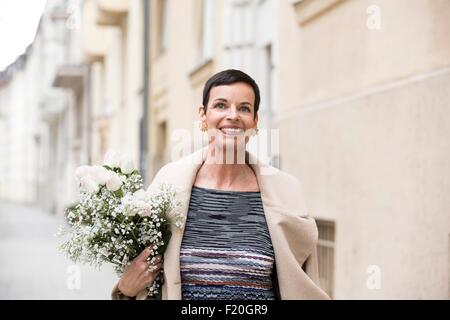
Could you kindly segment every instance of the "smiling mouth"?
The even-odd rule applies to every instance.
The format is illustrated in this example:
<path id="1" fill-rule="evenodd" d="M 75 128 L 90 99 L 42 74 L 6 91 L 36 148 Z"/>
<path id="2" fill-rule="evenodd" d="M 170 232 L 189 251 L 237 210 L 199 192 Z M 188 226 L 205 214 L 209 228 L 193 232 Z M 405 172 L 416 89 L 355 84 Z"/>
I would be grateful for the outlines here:
<path id="1" fill-rule="evenodd" d="M 241 128 L 221 128 L 219 129 L 224 135 L 229 136 L 235 136 L 242 135 L 244 132 L 245 131 Z"/>

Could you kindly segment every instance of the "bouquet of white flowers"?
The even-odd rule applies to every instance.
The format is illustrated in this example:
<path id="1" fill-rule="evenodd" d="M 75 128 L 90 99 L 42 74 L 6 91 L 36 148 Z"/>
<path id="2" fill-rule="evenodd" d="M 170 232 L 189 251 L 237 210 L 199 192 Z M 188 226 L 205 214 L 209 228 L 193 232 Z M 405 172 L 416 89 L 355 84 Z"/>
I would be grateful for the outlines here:
<path id="1" fill-rule="evenodd" d="M 105 157 L 105 162 L 103 166 L 81 166 L 75 171 L 80 184 L 79 192 L 80 196 L 79 202 L 66 209 L 69 228 L 61 228 L 59 235 L 69 237 L 59 248 L 75 263 L 87 263 L 99 267 L 105 262 L 112 263 L 117 274 L 121 276 L 132 260 L 136 257 L 147 247 L 153 247 L 147 261 L 153 262 L 156 255 L 163 255 L 171 236 L 170 222 L 181 228 L 184 222 L 184 217 L 175 210 L 180 205 L 175 199 L 175 190 L 169 185 L 161 185 L 160 189 L 151 194 L 146 192 L 142 189 L 142 178 L 138 170 L 134 169 L 132 162 L 125 158 L 119 159 L 117 154 L 108 153 Z M 161 299 L 161 292 L 160 288 L 163 282 L 162 270 L 149 289 L 149 295 L 157 299 Z"/>

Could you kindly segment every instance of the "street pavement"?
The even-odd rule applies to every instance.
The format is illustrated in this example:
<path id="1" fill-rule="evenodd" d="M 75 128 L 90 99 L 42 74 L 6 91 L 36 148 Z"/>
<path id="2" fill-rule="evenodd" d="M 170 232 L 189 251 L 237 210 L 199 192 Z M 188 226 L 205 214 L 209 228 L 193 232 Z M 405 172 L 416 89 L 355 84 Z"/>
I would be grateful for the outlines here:
<path id="1" fill-rule="evenodd" d="M 0 299 L 59 299 L 68 299 L 72 300 L 85 299 L 110 299 L 110 292 L 118 278 L 110 266 L 104 266 L 99 271 L 89 266 L 76 265 L 59 252 L 57 247 L 62 242 L 55 235 L 63 221 L 62 217 L 57 217 L 32 206 L 0 202 Z"/>

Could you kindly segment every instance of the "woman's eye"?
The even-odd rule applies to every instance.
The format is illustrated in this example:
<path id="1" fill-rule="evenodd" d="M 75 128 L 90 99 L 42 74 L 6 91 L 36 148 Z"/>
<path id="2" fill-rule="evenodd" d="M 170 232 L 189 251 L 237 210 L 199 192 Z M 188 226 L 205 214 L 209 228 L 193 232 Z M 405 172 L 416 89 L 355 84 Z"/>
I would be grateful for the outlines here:
<path id="1" fill-rule="evenodd" d="M 226 106 L 222 103 L 219 103 L 215 105 L 215 108 L 217 108 L 221 109 L 225 107 Z"/>
<path id="2" fill-rule="evenodd" d="M 241 110 L 245 112 L 250 112 L 250 108 L 246 106 L 242 106 L 241 108 L 240 106 L 240 110 Z"/>

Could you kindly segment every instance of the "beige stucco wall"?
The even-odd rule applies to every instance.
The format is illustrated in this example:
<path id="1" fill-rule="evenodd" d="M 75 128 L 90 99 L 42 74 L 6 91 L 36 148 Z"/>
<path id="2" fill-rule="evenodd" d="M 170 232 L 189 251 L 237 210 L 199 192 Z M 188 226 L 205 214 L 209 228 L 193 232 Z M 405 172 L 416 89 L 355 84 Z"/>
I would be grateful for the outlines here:
<path id="1" fill-rule="evenodd" d="M 371 30 L 366 26 L 369 15 L 365 12 L 372 2 L 364 0 L 356 1 L 346 0 L 325 13 L 301 26 L 296 23 L 292 6 L 286 1 L 280 1 L 280 15 L 285 18 L 279 20 L 279 34 L 280 52 L 288 53 L 290 63 L 281 68 L 280 72 L 288 78 L 294 72 L 301 76 L 293 77 L 292 88 L 286 95 L 281 95 L 280 108 L 288 109 L 329 98 L 335 97 L 380 84 L 430 70 L 437 69 L 450 64 L 450 43 L 447 39 L 450 32 L 448 17 L 450 13 L 450 5 L 449 1 L 405 0 L 395 1 L 383 0 L 375 2 L 380 10 L 381 26 L 380 30 Z M 295 101 L 295 105 L 291 105 L 288 101 Z"/>
<path id="2" fill-rule="evenodd" d="M 447 296 L 448 284 L 448 260 L 449 204 L 446 198 L 450 185 L 450 168 L 448 161 L 450 124 L 446 117 L 450 94 L 444 89 L 450 85 L 450 70 L 442 74 L 432 76 L 426 81 L 412 81 L 393 87 L 380 88 L 380 91 L 291 117 L 282 122 L 281 149 L 283 168 L 299 177 L 304 185 L 310 214 L 320 218 L 336 221 L 336 241 L 335 298 L 443 298 Z M 381 272 L 381 290 L 370 290 L 366 288 L 367 268 L 371 265 L 379 265 Z"/>
<path id="3" fill-rule="evenodd" d="M 285 2 L 280 8 L 279 31 L 280 55 L 287 54 L 290 64 L 280 64 L 280 81 L 291 83 L 278 94 L 279 114 L 276 121 L 280 129 L 282 168 L 302 179 L 311 215 L 336 222 L 335 276 L 335 298 L 384 298 L 391 299 L 448 298 L 449 277 L 448 272 L 449 255 L 450 205 L 445 196 L 450 190 L 450 167 L 448 163 L 450 126 L 448 114 L 450 75 L 450 42 L 448 38 L 450 31 L 450 3 L 446 1 L 419 1 L 376 1 L 381 10 L 381 30 L 369 30 L 366 25 L 368 1 L 345 1 L 327 12 L 303 25 L 298 24 L 289 4 Z M 379 266 L 381 274 L 381 289 L 369 290 L 366 283 L 370 277 L 367 268 L 372 265 Z"/>

